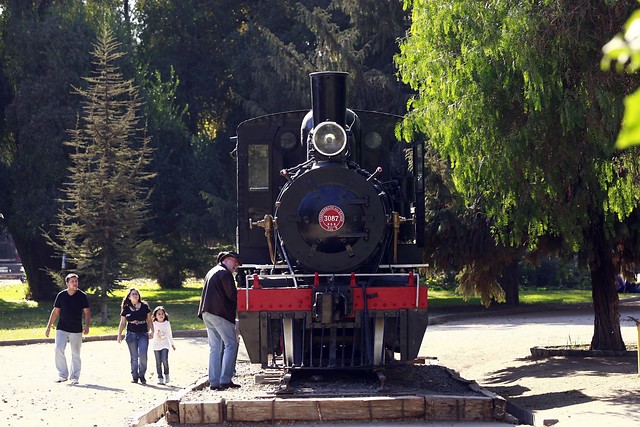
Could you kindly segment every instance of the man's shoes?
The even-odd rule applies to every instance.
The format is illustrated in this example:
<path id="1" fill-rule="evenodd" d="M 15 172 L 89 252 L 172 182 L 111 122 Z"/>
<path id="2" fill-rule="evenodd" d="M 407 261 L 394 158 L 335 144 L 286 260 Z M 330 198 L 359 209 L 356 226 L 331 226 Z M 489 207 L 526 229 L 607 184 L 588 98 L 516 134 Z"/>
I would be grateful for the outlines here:
<path id="1" fill-rule="evenodd" d="M 54 381 L 57 383 L 61 383 L 67 381 L 67 378 L 61 377 L 60 377 Z"/>
<path id="2" fill-rule="evenodd" d="M 140 377 L 139 379 L 142 384 L 146 384 L 147 382 L 145 378 L 146 377 Z"/>
<path id="3" fill-rule="evenodd" d="M 170 378 L 168 374 L 166 374 L 165 377 L 164 381 L 166 385 L 167 384 L 170 382 Z"/>
<path id="4" fill-rule="evenodd" d="M 138 383 L 138 378 L 133 378 L 131 382 L 134 383 Z"/>
<path id="5" fill-rule="evenodd" d="M 226 383 L 220 384 L 220 389 L 223 390 L 231 388 L 234 389 L 240 388 L 241 386 L 232 382 L 228 382 L 230 383 Z"/>
<path id="6" fill-rule="evenodd" d="M 220 390 L 220 385 L 211 385 L 210 388 L 212 390 Z"/>
<path id="7" fill-rule="evenodd" d="M 79 384 L 79 380 L 77 379 L 72 379 L 70 383 L 72 385 L 77 385 Z"/>
<path id="8" fill-rule="evenodd" d="M 157 383 L 160 384 L 164 384 L 165 382 L 166 381 L 162 378 L 159 378 Z"/>

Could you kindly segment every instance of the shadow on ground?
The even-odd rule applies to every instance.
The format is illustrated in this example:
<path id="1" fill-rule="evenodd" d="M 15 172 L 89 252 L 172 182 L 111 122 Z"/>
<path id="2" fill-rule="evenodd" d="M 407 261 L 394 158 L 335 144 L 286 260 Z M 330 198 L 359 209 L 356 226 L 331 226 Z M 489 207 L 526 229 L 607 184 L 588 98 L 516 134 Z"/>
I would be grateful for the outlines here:
<path id="1" fill-rule="evenodd" d="M 483 386 L 489 390 L 507 399 L 511 402 L 523 408 L 533 408 L 541 410 L 565 407 L 597 400 L 616 405 L 640 405 L 640 397 L 636 391 L 627 389 L 623 382 L 628 382 L 637 377 L 637 362 L 635 357 L 577 358 L 553 357 L 546 359 L 537 359 L 525 358 L 516 360 L 517 366 L 506 367 L 488 376 Z M 565 378 L 568 389 L 538 394 L 530 394 L 531 389 L 518 384 L 525 378 L 531 378 L 543 380 L 547 378 Z M 603 395 L 596 397 L 589 396 L 582 391 L 586 388 L 581 378 L 597 382 L 611 376 L 620 378 L 621 384 L 619 389 L 612 389 L 604 387 L 602 391 Z"/>

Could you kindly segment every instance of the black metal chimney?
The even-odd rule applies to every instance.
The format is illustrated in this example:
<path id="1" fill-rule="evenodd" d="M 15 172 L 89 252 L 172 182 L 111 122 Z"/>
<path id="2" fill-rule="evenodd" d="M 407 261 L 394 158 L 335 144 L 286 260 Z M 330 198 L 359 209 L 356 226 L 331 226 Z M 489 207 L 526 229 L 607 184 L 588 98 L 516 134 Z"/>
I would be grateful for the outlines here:
<path id="1" fill-rule="evenodd" d="M 341 72 L 327 71 L 329 72 L 318 72 L 310 74 L 312 107 L 313 115 L 313 127 L 325 121 L 334 121 L 344 128 L 346 121 L 346 79 L 349 73 Z"/>

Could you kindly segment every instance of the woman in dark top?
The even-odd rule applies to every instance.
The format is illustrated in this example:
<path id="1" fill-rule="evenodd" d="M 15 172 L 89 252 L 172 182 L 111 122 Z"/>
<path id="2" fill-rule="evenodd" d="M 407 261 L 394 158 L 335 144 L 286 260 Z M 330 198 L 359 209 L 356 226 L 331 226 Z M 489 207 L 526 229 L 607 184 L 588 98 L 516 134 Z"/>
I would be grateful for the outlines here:
<path id="1" fill-rule="evenodd" d="M 119 326 L 117 340 L 119 344 L 122 340 L 122 333 L 126 323 L 126 335 L 125 340 L 129 349 L 132 379 L 134 383 L 140 382 L 146 384 L 145 374 L 147 369 L 147 354 L 149 339 L 153 338 L 154 332 L 150 306 L 142 299 L 138 289 L 131 288 L 125 297 L 122 302 L 121 318 Z"/>

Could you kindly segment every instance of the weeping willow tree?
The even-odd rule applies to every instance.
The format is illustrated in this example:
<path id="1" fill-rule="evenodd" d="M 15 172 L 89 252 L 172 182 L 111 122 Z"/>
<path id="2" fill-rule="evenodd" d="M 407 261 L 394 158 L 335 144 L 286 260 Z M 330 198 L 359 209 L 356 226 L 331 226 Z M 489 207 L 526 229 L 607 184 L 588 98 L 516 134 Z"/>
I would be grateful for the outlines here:
<path id="1" fill-rule="evenodd" d="M 458 210 L 480 212 L 498 245 L 542 253 L 556 250 L 565 256 L 576 255 L 590 270 L 595 317 L 591 349 L 621 350 L 625 348 L 620 329 L 618 297 L 614 285 L 615 274 L 633 268 L 640 254 L 639 211 L 640 153 L 635 149 L 616 151 L 615 142 L 623 111 L 622 99 L 637 83 L 637 78 L 601 72 L 598 65 L 602 45 L 621 28 L 634 5 L 627 1 L 576 0 L 568 1 L 535 0 L 478 2 L 473 0 L 406 0 L 412 14 L 412 26 L 396 59 L 401 78 L 418 93 L 409 102 L 409 111 L 402 130 L 407 138 L 419 131 L 429 135 L 431 145 L 450 173 L 448 185 Z M 478 290 L 485 299 L 501 295 L 487 262 L 469 258 L 461 276 L 461 288 L 468 293 Z"/>
<path id="2" fill-rule="evenodd" d="M 640 27 L 640 9 L 637 9 L 628 20 L 625 25 L 624 31 L 617 34 L 603 47 L 603 57 L 601 61 L 601 68 L 608 71 L 614 62 L 616 70 L 632 73 L 637 73 L 640 68 Z M 623 149 L 635 145 L 640 145 L 640 89 L 636 89 L 635 93 L 628 95 L 625 99 L 625 113 L 621 130 L 616 143 L 617 147 Z"/>

